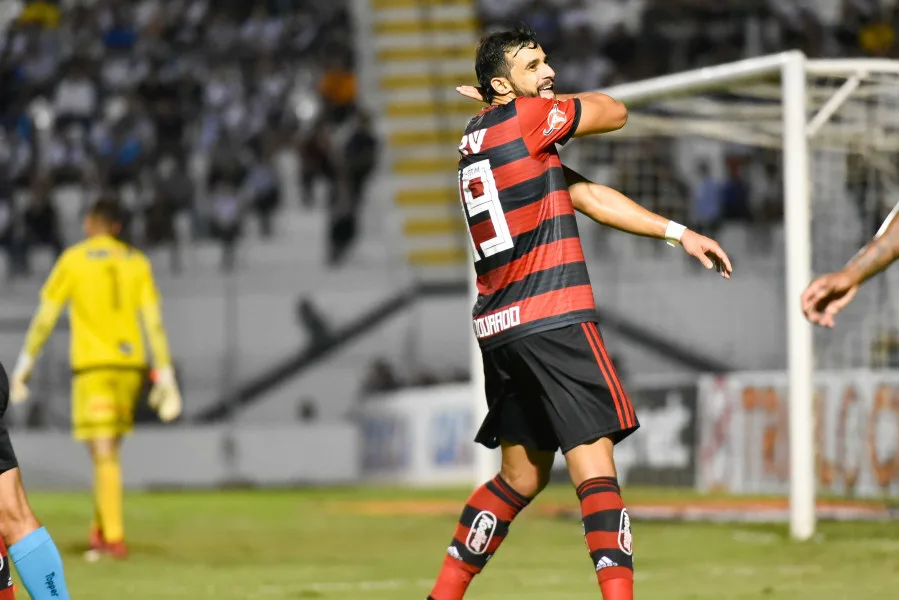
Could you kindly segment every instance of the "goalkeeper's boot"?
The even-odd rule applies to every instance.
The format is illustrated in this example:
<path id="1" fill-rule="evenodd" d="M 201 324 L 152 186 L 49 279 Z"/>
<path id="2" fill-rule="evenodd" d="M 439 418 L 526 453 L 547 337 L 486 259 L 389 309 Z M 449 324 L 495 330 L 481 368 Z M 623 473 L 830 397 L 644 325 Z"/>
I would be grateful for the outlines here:
<path id="1" fill-rule="evenodd" d="M 110 542 L 106 543 L 104 550 L 108 554 L 114 558 L 121 560 L 127 558 L 128 554 L 127 544 L 123 540 L 115 542 Z"/>

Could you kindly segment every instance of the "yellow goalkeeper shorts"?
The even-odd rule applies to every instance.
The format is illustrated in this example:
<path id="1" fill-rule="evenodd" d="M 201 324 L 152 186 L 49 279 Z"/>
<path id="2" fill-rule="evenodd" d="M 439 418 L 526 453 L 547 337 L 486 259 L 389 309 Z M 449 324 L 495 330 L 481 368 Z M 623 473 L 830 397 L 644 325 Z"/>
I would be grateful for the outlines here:
<path id="1" fill-rule="evenodd" d="M 87 370 L 74 375 L 72 382 L 72 414 L 73 436 L 78 440 L 87 440 L 116 437 L 129 433 L 133 428 L 135 408 L 140 397 L 146 374 L 143 369 L 109 369 L 99 368 Z"/>

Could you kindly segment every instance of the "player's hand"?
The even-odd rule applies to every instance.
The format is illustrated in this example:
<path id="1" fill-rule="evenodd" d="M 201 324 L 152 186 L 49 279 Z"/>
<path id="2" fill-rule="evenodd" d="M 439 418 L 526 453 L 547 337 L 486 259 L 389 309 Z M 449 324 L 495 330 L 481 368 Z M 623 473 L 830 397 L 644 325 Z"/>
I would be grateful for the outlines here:
<path id="1" fill-rule="evenodd" d="M 828 328 L 834 328 L 836 315 L 852 301 L 857 294 L 859 286 L 854 277 L 843 271 L 823 275 L 816 279 L 806 288 L 801 297 L 801 305 L 804 314 L 811 323 Z"/>
<path id="2" fill-rule="evenodd" d="M 730 279 L 732 272 L 732 266 L 727 255 L 716 241 L 710 238 L 701 235 L 691 230 L 687 229 L 681 237 L 680 243 L 687 254 L 696 258 L 707 269 L 714 269 L 726 279 Z"/>
<path id="3" fill-rule="evenodd" d="M 29 391 L 27 384 L 31 376 L 32 369 L 34 365 L 34 359 L 23 352 L 18 359 L 9 381 L 9 399 L 14 404 L 19 404 L 25 402 L 29 396 Z"/>
<path id="4" fill-rule="evenodd" d="M 14 404 L 19 404 L 25 402 L 29 396 L 29 389 L 26 384 L 26 381 L 22 378 L 14 375 L 9 382 L 10 387 L 9 392 L 9 399 Z"/>
<path id="5" fill-rule="evenodd" d="M 485 102 L 483 94 L 481 92 L 480 88 L 474 86 L 466 85 L 462 85 L 455 88 L 458 93 L 467 98 L 480 102 Z"/>
<path id="6" fill-rule="evenodd" d="M 169 422 L 177 418 L 182 413 L 182 400 L 172 367 L 166 367 L 156 370 L 155 378 L 148 397 L 148 403 L 157 413 L 163 422 Z"/>

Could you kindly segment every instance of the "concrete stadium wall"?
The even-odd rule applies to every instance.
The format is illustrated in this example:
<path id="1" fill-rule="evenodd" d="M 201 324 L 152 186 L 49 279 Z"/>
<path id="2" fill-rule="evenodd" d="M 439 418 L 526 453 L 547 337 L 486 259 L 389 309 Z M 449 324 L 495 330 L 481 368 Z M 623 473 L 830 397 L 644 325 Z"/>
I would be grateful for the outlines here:
<path id="1" fill-rule="evenodd" d="M 123 445 L 122 458 L 124 482 L 128 489 L 143 490 L 162 488 L 211 488 L 232 485 L 263 486 L 314 484 L 338 484 L 357 481 L 361 477 L 359 436 L 354 426 L 338 424 L 308 426 L 268 424 L 264 427 L 167 427 L 139 428 Z M 58 432 L 41 433 L 14 431 L 12 437 L 26 486 L 31 489 L 78 490 L 89 489 L 93 476 L 92 466 L 87 453 L 66 434 Z"/>

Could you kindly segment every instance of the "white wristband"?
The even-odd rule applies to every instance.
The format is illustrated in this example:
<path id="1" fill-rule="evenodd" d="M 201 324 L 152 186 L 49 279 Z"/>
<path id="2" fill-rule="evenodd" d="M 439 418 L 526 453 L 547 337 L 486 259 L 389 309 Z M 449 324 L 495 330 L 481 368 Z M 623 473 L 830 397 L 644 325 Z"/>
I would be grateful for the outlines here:
<path id="1" fill-rule="evenodd" d="M 665 236 L 666 242 L 671 246 L 677 246 L 680 242 L 682 235 L 688 229 L 684 226 L 671 220 L 668 224 L 666 229 Z"/>

